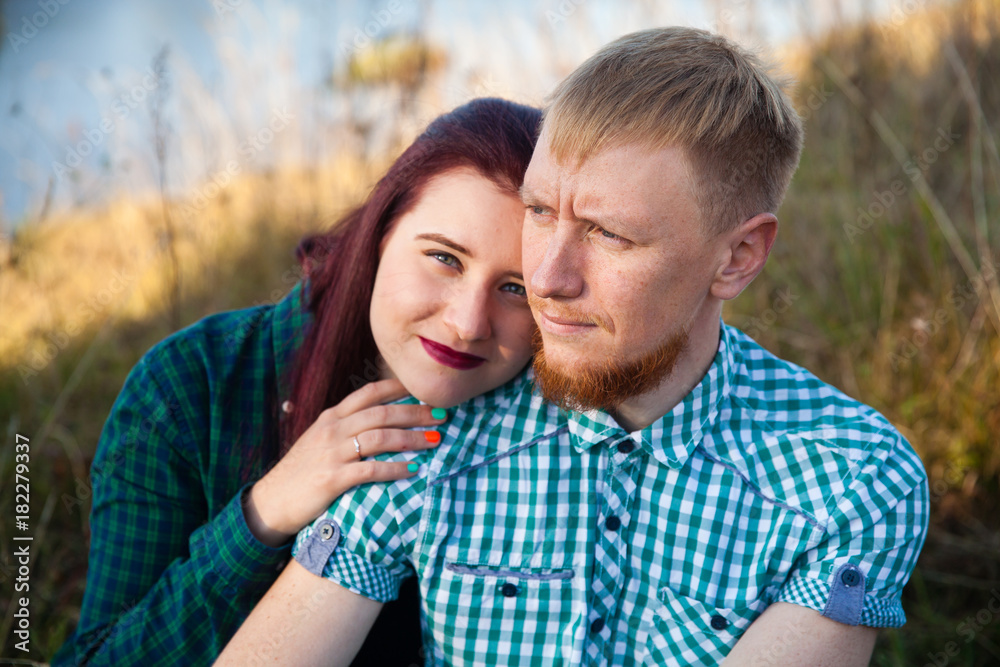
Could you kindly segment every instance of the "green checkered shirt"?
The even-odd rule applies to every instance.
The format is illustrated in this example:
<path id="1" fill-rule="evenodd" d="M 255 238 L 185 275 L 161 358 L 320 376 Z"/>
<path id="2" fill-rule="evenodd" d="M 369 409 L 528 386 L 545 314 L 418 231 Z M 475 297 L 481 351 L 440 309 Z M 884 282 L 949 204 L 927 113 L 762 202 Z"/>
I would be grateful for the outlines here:
<path id="1" fill-rule="evenodd" d="M 78 628 L 53 660 L 53 664 L 148 665 L 209 665 L 276 578 L 278 566 L 289 558 L 290 547 L 268 548 L 249 532 L 241 507 L 241 490 L 262 475 L 273 456 L 275 417 L 267 397 L 289 395 L 283 379 L 310 315 L 301 309 L 302 287 L 298 286 L 280 303 L 210 316 L 159 343 L 144 356 L 129 375 L 102 432 L 91 471 L 93 498 L 88 576 Z"/>
<path id="2" fill-rule="evenodd" d="M 673 410 L 643 430 L 629 434 L 604 412 L 566 413 L 542 401 L 533 390 L 530 373 L 453 410 L 441 445 L 434 450 L 380 456 L 421 462 L 421 473 L 407 480 L 362 486 L 340 498 L 325 515 L 299 534 L 292 552 L 306 568 L 378 602 L 393 599 L 403 578 L 419 575 L 428 665 L 603 664 L 707 665 L 720 661 L 767 606 L 779 600 L 806 606 L 840 622 L 878 627 L 904 624 L 900 596 L 924 540 L 928 515 L 927 475 L 912 448 L 880 414 L 837 391 L 800 367 L 775 358 L 742 333 L 723 324 L 719 351 L 703 380 Z"/>

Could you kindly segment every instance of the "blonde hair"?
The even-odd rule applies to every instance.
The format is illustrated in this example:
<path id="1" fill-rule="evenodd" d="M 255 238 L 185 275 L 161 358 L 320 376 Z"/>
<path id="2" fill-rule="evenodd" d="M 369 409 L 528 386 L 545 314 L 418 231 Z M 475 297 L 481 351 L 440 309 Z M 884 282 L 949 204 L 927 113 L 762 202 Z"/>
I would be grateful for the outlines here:
<path id="1" fill-rule="evenodd" d="M 634 143 L 656 151 L 670 146 L 682 148 L 692 168 L 697 201 L 708 230 L 722 232 L 759 213 L 777 211 L 797 164 L 802 144 L 801 120 L 784 91 L 787 82 L 774 76 L 756 56 L 720 36 L 692 28 L 672 27 L 633 32 L 607 45 L 561 82 L 552 94 L 542 122 L 552 152 L 559 163 L 571 158 L 580 162 L 604 148 Z"/>

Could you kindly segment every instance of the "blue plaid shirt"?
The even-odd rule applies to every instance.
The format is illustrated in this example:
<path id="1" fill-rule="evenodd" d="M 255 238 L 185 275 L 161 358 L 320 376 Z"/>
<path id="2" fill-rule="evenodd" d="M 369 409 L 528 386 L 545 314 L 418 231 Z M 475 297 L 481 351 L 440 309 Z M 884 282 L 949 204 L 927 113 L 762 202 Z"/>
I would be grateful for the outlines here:
<path id="1" fill-rule="evenodd" d="M 719 662 L 766 607 L 779 600 L 812 608 L 839 622 L 880 627 L 905 623 L 900 597 L 927 532 L 928 505 L 927 477 L 916 453 L 883 416 L 834 389 L 805 370 L 771 355 L 742 333 L 723 324 L 718 353 L 704 378 L 674 409 L 643 430 L 628 434 L 605 412 L 568 413 L 540 400 L 529 373 L 454 410 L 441 445 L 434 450 L 379 456 L 422 462 L 421 473 L 411 479 L 362 486 L 345 495 L 298 537 L 292 553 L 308 569 L 379 602 L 395 598 L 401 580 L 416 573 L 420 582 L 428 664 L 638 664 L 701 665 Z"/>

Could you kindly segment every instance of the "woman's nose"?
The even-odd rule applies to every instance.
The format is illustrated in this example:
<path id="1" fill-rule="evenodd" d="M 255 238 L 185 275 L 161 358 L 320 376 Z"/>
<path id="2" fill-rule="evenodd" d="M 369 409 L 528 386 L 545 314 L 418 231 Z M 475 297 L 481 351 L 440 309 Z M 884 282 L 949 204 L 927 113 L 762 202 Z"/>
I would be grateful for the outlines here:
<path id="1" fill-rule="evenodd" d="M 466 285 L 457 288 L 449 295 L 448 302 L 444 315 L 445 324 L 453 329 L 459 338 L 464 341 L 473 341 L 486 339 L 490 337 L 491 333 L 489 310 L 489 288 L 483 285 Z"/>

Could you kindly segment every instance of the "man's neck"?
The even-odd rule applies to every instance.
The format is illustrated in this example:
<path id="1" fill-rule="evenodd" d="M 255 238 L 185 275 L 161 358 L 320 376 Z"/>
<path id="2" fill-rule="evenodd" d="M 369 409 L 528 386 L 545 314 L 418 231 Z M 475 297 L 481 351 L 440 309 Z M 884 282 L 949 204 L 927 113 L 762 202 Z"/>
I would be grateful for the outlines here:
<path id="1" fill-rule="evenodd" d="M 718 349 L 720 332 L 718 313 L 704 321 L 696 321 L 689 332 L 690 345 L 680 356 L 671 374 L 653 391 L 625 401 L 610 413 L 622 428 L 630 433 L 645 428 L 669 412 L 689 394 L 701 381 L 711 366 Z"/>

